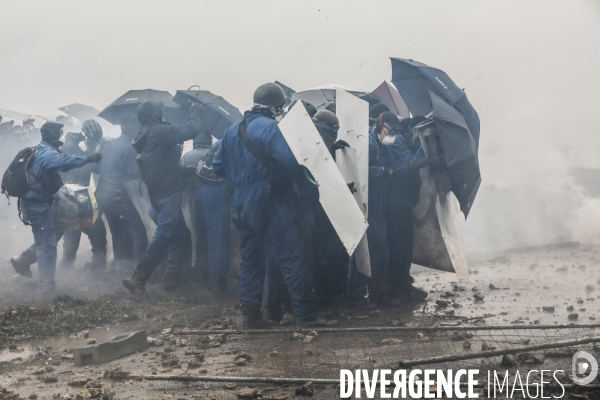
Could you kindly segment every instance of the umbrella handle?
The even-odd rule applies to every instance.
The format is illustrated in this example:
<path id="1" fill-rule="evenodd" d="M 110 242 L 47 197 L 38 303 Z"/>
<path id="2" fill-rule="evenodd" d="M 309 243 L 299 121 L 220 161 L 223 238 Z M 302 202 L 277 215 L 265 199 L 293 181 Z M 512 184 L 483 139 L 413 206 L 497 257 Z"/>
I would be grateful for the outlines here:
<path id="1" fill-rule="evenodd" d="M 202 88 L 198 85 L 193 85 L 189 87 L 188 90 L 190 90 L 195 87 L 197 87 L 199 91 L 198 90 L 198 94 L 201 89 Z"/>

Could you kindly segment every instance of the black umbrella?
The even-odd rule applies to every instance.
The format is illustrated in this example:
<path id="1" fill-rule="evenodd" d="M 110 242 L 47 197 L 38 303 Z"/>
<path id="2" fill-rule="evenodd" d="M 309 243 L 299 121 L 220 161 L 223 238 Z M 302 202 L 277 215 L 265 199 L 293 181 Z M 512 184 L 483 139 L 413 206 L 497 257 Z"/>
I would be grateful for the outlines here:
<path id="1" fill-rule="evenodd" d="M 471 208 L 481 182 L 477 146 L 470 132 L 464 117 L 454 107 L 434 93 L 429 92 L 432 111 L 432 118 L 435 123 L 443 151 L 446 166 L 450 175 L 451 188 L 460 203 L 461 209 L 466 218 Z"/>
<path id="2" fill-rule="evenodd" d="M 284 84 L 278 81 L 274 82 L 279 85 L 283 90 L 286 96 L 286 101 L 284 107 L 286 107 L 290 105 L 292 101 L 291 98 L 294 93 L 296 93 L 296 91 Z"/>
<path id="3" fill-rule="evenodd" d="M 137 118 L 137 109 L 139 105 L 146 101 L 153 101 L 162 103 L 163 107 L 163 116 L 166 121 L 175 124 L 185 124 L 187 120 L 185 111 L 179 105 L 173 101 L 173 96 L 168 92 L 149 89 L 143 90 L 131 90 L 118 98 L 102 111 L 98 115 L 115 125 L 119 125 L 123 117 L 127 115 L 131 115 Z"/>
<path id="4" fill-rule="evenodd" d="M 391 58 L 392 66 L 392 82 L 401 94 L 413 116 L 419 115 L 424 116 L 432 111 L 428 90 L 443 98 L 457 109 L 463 116 L 478 147 L 480 132 L 480 122 L 478 114 L 470 103 L 464 91 L 458 87 L 446 73 L 440 70 L 415 61 L 397 58 Z"/>
<path id="5" fill-rule="evenodd" d="M 204 106 L 201 112 L 202 130 L 209 133 L 218 139 L 222 138 L 226 129 L 234 123 L 241 120 L 243 117 L 242 113 L 234 106 L 221 97 L 214 94 L 208 91 L 200 90 L 186 90 L 184 91 L 178 90 L 172 100 L 184 109 L 188 110 L 193 102 L 201 103 Z"/>

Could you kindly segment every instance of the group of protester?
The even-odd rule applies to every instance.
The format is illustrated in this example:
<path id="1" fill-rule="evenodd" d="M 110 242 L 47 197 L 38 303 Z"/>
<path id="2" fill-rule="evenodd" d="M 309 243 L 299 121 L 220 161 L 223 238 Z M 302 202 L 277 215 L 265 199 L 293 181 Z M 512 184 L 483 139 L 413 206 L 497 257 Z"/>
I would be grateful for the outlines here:
<path id="1" fill-rule="evenodd" d="M 165 266 L 161 285 L 165 291 L 176 290 L 181 283 L 182 265 L 189 263 L 184 253 L 192 241 L 182 210 L 183 192 L 190 189 L 195 197 L 196 229 L 198 233 L 193 279 L 203 281 L 214 292 L 223 293 L 230 263 L 230 225 L 234 225 L 239 235 L 239 298 L 246 328 L 257 328 L 270 321 L 280 322 L 285 312 L 292 312 L 297 324 L 304 326 L 327 326 L 333 322 L 324 318 L 340 298 L 350 307 L 396 306 L 403 303 L 423 301 L 428 294 L 414 286 L 410 271 L 413 243 L 413 207 L 418 203 L 420 184 L 419 170 L 429 164 L 414 134 L 413 127 L 424 119 L 420 117 L 400 119 L 379 102 L 370 108 L 368 226 L 367 235 L 372 275 L 368 277 L 357 270 L 355 258 L 348 255 L 319 201 L 319 190 L 308 170 L 298 164 L 278 126 L 287 97 L 279 85 L 267 82 L 254 92 L 252 109 L 227 129 L 222 139 L 214 142 L 210 134 L 202 129 L 202 104 L 192 103 L 186 125 L 173 125 L 163 120 L 161 104 L 149 100 L 138 107 L 137 116 L 125 116 L 121 123 L 121 137 L 104 140 L 101 126 L 94 120 L 85 121 L 80 132 L 63 134 L 63 123 L 45 122 L 40 131 L 42 139 L 30 165 L 29 190 L 21 200 L 23 218 L 32 228 L 35 244 L 11 261 L 16 271 L 25 276 L 31 276 L 30 265 L 37 261 L 42 292 L 54 294 L 58 241 L 64 237 L 62 267 L 73 268 L 82 231 L 92 244 L 92 261 L 85 266 L 95 273 L 106 270 L 107 234 L 101 217 L 89 229 L 64 231 L 51 209 L 55 194 L 64 182 L 88 187 L 92 173 L 99 174 L 96 195 L 100 213 L 105 216 L 111 233 L 115 261 L 130 259 L 136 264 L 132 275 L 123 281 L 124 287 L 136 297 L 144 296 L 146 284 L 160 264 Z M 338 139 L 339 120 L 335 114 L 335 104 L 318 112 L 311 104 L 302 102 L 332 156 L 349 144 Z M 127 185 L 141 178 L 146 185 L 150 202 L 150 215 L 156 224 L 155 236 L 148 242 L 144 222 L 130 195 Z M 193 139 L 194 149 L 182 156 L 182 143 Z"/>

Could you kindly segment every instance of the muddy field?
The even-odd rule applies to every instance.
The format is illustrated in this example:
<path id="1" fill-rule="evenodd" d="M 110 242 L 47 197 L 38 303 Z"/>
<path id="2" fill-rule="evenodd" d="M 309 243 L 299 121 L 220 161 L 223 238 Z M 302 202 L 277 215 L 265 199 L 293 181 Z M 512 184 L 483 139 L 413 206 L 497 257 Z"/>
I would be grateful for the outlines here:
<path id="1" fill-rule="evenodd" d="M 368 310 L 348 310 L 341 306 L 332 313 L 339 322 L 336 328 L 373 327 L 371 332 L 320 332 L 316 338 L 307 339 L 307 332 L 294 331 L 293 327 L 272 327 L 273 333 L 245 334 L 236 330 L 242 321 L 234 298 L 216 298 L 201 289 L 187 286 L 178 293 L 166 296 L 156 287 L 150 287 L 148 300 L 134 302 L 120 286 L 119 281 L 128 271 L 117 271 L 100 280 L 87 275 L 79 269 L 57 272 L 59 292 L 64 293 L 57 301 L 45 305 L 35 299 L 36 279 L 26 279 L 14 274 L 6 256 L 0 262 L 0 385 L 24 398 L 52 399 L 75 398 L 76 394 L 98 385 L 114 394 L 114 399 L 237 399 L 244 393 L 265 399 L 283 399 L 308 394 L 309 388 L 300 389 L 298 384 L 281 385 L 214 382 L 175 382 L 142 380 L 145 375 L 295 377 L 307 379 L 338 378 L 340 368 L 396 368 L 399 362 L 443 355 L 467 354 L 488 348 L 507 349 L 517 346 L 598 335 L 598 328 L 542 329 L 523 329 L 543 325 L 596 323 L 600 306 L 600 272 L 597 267 L 600 247 L 582 245 L 578 247 L 508 255 L 471 262 L 469 282 L 457 282 L 454 275 L 415 267 L 416 285 L 430 291 L 427 304 Z M 146 350 L 98 366 L 74 367 L 71 349 L 95 341 L 99 343 L 116 334 L 145 329 L 151 344 Z M 431 368 L 530 369 L 534 367 L 525 359 L 514 356 L 514 367 L 503 366 L 501 356 L 432 365 Z M 533 353 L 537 369 L 564 369 L 569 375 L 572 351 L 580 348 L 595 353 L 594 345 L 585 345 L 560 353 L 541 351 Z M 339 398 L 339 389 L 332 385 L 313 385 L 313 399 Z M 16 238 L 5 241 L 3 254 L 16 253 L 25 241 Z M 84 237 L 80 252 L 86 255 L 87 243 Z M 384 330 L 392 327 L 410 328 L 402 331 Z M 444 331 L 445 327 L 472 329 Z M 506 326 L 499 330 L 487 328 L 500 325 Z"/>

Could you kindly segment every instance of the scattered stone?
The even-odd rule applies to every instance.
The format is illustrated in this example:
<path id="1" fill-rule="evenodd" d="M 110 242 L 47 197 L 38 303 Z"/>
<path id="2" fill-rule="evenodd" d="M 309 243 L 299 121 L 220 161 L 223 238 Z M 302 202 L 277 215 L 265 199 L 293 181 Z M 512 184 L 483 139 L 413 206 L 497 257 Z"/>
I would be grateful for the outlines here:
<path id="1" fill-rule="evenodd" d="M 466 340 L 463 343 L 463 349 L 468 350 L 466 349 L 471 349 L 471 345 L 472 346 L 470 342 Z"/>
<path id="2" fill-rule="evenodd" d="M 489 351 L 493 349 L 484 341 L 481 346 L 481 351 Z"/>
<path id="3" fill-rule="evenodd" d="M 498 288 L 494 285 L 491 283 L 489 285 L 489 289 L 492 290 L 498 290 Z"/>
<path id="4" fill-rule="evenodd" d="M 245 366 L 247 363 L 248 362 L 244 359 L 238 359 L 234 361 L 234 364 L 237 366 Z"/>
<path id="5" fill-rule="evenodd" d="M 292 335 L 292 340 L 296 340 L 300 341 L 303 340 L 305 335 L 302 334 L 297 332 L 294 332 Z"/>
<path id="6" fill-rule="evenodd" d="M 75 379 L 68 383 L 69 386 L 76 387 L 81 387 L 85 386 L 88 382 L 88 380 L 85 376 L 78 374 L 73 378 Z"/>
<path id="7" fill-rule="evenodd" d="M 543 306 L 542 309 L 543 312 L 554 313 L 555 311 L 555 307 L 551 306 Z"/>
<path id="8" fill-rule="evenodd" d="M 297 388 L 296 388 L 295 392 L 296 396 L 313 396 L 313 387 L 312 382 L 308 382 L 303 385 Z"/>
<path id="9" fill-rule="evenodd" d="M 102 384 L 100 382 L 94 381 L 90 381 L 92 382 L 88 382 L 85 387 L 89 389 L 97 389 L 102 388 Z"/>
<path id="10" fill-rule="evenodd" d="M 295 318 L 292 314 L 288 313 L 285 313 L 280 323 L 280 325 L 286 326 L 291 325 L 295 323 Z"/>
<path id="11" fill-rule="evenodd" d="M 517 359 L 522 362 L 529 365 L 534 364 L 541 364 L 543 363 L 543 359 L 531 353 L 522 353 L 518 355 L 517 354 Z"/>
<path id="12" fill-rule="evenodd" d="M 316 336 L 310 336 L 308 335 L 304 337 L 303 342 L 304 343 L 308 344 L 313 342 L 314 341 L 315 341 L 319 338 Z"/>
<path id="13" fill-rule="evenodd" d="M 509 355 L 503 355 L 501 363 L 504 366 L 510 367 L 514 367 L 515 365 L 514 361 L 513 361 Z"/>
<path id="14" fill-rule="evenodd" d="M 577 320 L 579 316 L 577 313 L 572 313 L 568 315 L 568 319 L 571 320 Z"/>
<path id="15" fill-rule="evenodd" d="M 80 332 L 76 335 L 80 338 L 86 339 L 89 338 L 89 330 L 85 330 Z"/>
<path id="16" fill-rule="evenodd" d="M 158 347 L 162 346 L 164 345 L 164 341 L 159 339 L 157 341 L 156 339 L 155 346 Z"/>
<path id="17" fill-rule="evenodd" d="M 238 399 L 254 399 L 258 397 L 258 391 L 257 389 L 249 388 L 245 388 L 235 393 Z"/>
<path id="18" fill-rule="evenodd" d="M 476 300 L 480 301 L 484 300 L 485 296 L 480 292 L 478 292 L 474 294 L 475 301 Z"/>
<path id="19" fill-rule="evenodd" d="M 574 311 L 574 306 L 568 306 L 567 309 L 568 312 L 570 312 Z"/>
<path id="20" fill-rule="evenodd" d="M 317 332 L 315 331 L 309 331 L 311 332 L 307 333 L 307 336 L 315 337 L 315 338 L 319 336 Z"/>
<path id="21" fill-rule="evenodd" d="M 130 373 L 122 370 L 122 369 L 117 367 L 116 369 L 110 370 L 105 371 L 103 375 L 103 379 L 122 380 L 126 378 L 130 375 Z"/>
<path id="22" fill-rule="evenodd" d="M 385 345 L 398 345 L 402 343 L 402 340 L 393 338 L 389 338 L 387 339 L 383 339 L 381 343 Z"/>
<path id="23" fill-rule="evenodd" d="M 234 361 L 239 359 L 243 359 L 247 361 L 248 361 L 252 360 L 252 356 L 246 353 L 239 353 L 234 359 Z"/>
<path id="24" fill-rule="evenodd" d="M 231 390 L 237 387 L 238 386 L 234 383 L 225 383 L 223 387 L 228 390 Z"/>
<path id="25" fill-rule="evenodd" d="M 307 356 L 312 356 L 315 354 L 310 350 L 306 349 L 304 353 Z"/>
<path id="26" fill-rule="evenodd" d="M 450 303 L 449 301 L 439 299 L 437 300 L 436 301 L 436 305 L 441 308 L 443 308 L 447 307 Z"/>
<path id="27" fill-rule="evenodd" d="M 188 360 L 188 368 L 192 369 L 197 368 L 199 368 L 204 360 L 204 355 L 196 355 Z"/>
<path id="28" fill-rule="evenodd" d="M 54 383 L 58 382 L 58 379 L 55 377 L 46 377 L 43 379 L 44 383 L 48 384 L 50 383 Z"/>
<path id="29" fill-rule="evenodd" d="M 423 333 L 416 333 L 416 339 L 419 340 L 424 340 L 424 336 Z"/>
<path id="30" fill-rule="evenodd" d="M 163 329 L 161 332 L 162 335 L 169 335 L 173 334 L 173 329 L 171 328 L 165 328 L 167 329 Z"/>
<path id="31" fill-rule="evenodd" d="M 280 354 L 276 351 L 270 351 L 272 352 L 268 353 L 268 356 L 271 357 L 278 357 L 279 355 Z"/>
<path id="32" fill-rule="evenodd" d="M 88 344 L 86 345 L 91 345 L 96 344 L 96 339 L 92 339 L 94 338 L 90 339 L 86 342 Z"/>
<path id="33" fill-rule="evenodd" d="M 593 291 L 594 289 L 594 287 L 590 285 L 587 285 L 586 287 L 586 291 Z"/>

